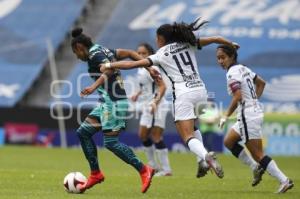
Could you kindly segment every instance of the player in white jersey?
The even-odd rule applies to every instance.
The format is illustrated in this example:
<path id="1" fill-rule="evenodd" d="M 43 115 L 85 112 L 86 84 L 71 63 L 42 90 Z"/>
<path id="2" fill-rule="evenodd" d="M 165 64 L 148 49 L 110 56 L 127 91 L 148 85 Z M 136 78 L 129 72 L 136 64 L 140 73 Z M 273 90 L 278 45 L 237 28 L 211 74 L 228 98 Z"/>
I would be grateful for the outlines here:
<path id="1" fill-rule="evenodd" d="M 165 73 L 172 83 L 173 95 L 173 109 L 176 127 L 182 139 L 191 151 L 196 154 L 199 159 L 205 160 L 208 165 L 215 172 L 218 177 L 223 178 L 223 171 L 216 159 L 215 153 L 208 153 L 206 149 L 204 148 L 200 131 L 195 126 L 195 120 L 197 117 L 195 113 L 195 108 L 202 103 L 206 103 L 207 99 L 207 93 L 204 82 L 200 78 L 198 70 L 198 65 L 196 61 L 195 54 L 197 50 L 207 45 L 214 43 L 231 45 L 235 44 L 222 37 L 210 37 L 196 38 L 194 32 L 207 22 L 205 21 L 200 21 L 199 18 L 191 24 L 187 24 L 183 22 L 179 23 L 167 24 L 161 25 L 156 32 L 156 39 L 157 45 L 160 49 L 154 54 L 145 59 L 136 62 L 126 61 L 110 63 L 105 64 L 101 67 L 103 71 L 107 68 L 114 68 L 127 69 L 137 67 L 147 67 L 153 65 L 158 65 L 163 72 Z"/>
<path id="2" fill-rule="evenodd" d="M 256 186 L 261 180 L 265 170 L 272 176 L 276 178 L 280 182 L 280 186 L 276 193 L 283 193 L 292 188 L 294 184 L 278 167 L 274 160 L 270 156 L 264 155 L 262 143 L 262 135 L 263 111 L 258 99 L 262 95 L 265 85 L 265 81 L 259 76 L 255 74 L 252 70 L 245 66 L 237 63 L 237 53 L 236 49 L 225 45 L 220 45 L 217 49 L 217 60 L 220 66 L 227 71 L 226 77 L 227 79 L 227 85 L 228 93 L 233 97 L 225 116 L 220 119 L 220 126 L 221 128 L 236 109 L 237 117 L 237 122 L 231 127 L 224 140 L 224 144 L 232 153 L 236 157 L 246 164 L 252 169 L 254 176 L 252 186 Z M 251 156 L 247 154 L 243 146 L 238 143 L 242 140 L 245 143 L 246 147 L 250 152 Z"/>
<path id="3" fill-rule="evenodd" d="M 159 103 L 155 109 L 151 111 L 149 108 L 151 108 L 152 99 L 156 97 L 157 93 L 162 93 L 162 90 L 165 90 L 165 84 L 158 84 L 153 80 L 148 71 L 144 68 L 138 68 L 137 78 L 140 87 L 138 91 L 131 98 L 134 102 L 140 99 L 143 105 L 142 113 L 140 120 L 139 135 L 145 150 L 146 156 L 148 160 L 148 164 L 154 168 L 155 168 L 157 172 L 154 176 L 171 176 L 172 174 L 168 156 L 168 150 L 164 142 L 163 137 L 163 133 L 165 126 L 166 118 L 168 110 L 167 105 L 165 98 L 161 96 Z M 137 49 L 137 53 L 144 58 L 150 55 L 154 54 L 154 49 L 147 43 L 141 43 Z M 152 67 L 159 71 L 158 67 L 154 66 Z"/>

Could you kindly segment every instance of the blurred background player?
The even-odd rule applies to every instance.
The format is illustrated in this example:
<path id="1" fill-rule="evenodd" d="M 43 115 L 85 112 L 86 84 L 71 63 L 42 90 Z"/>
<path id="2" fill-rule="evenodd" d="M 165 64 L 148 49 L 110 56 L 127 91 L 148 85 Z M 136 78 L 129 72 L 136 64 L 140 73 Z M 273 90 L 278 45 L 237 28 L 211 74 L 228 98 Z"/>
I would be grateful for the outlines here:
<path id="1" fill-rule="evenodd" d="M 139 89 L 131 98 L 132 101 L 136 102 L 139 98 L 142 103 L 142 112 L 140 120 L 139 136 L 145 149 L 145 152 L 148 160 L 148 164 L 158 172 L 154 176 L 171 176 L 172 174 L 168 156 L 168 150 L 163 140 L 163 133 L 165 126 L 166 118 L 168 110 L 165 98 L 162 95 L 165 93 L 166 87 L 163 81 L 159 81 L 159 85 L 156 80 L 155 82 L 152 78 L 148 72 L 145 68 L 138 68 L 138 73 L 137 71 L 139 85 Z M 150 44 L 146 43 L 141 43 L 137 49 L 137 53 L 144 58 L 154 54 L 154 50 Z M 151 66 L 158 70 L 160 69 L 156 66 Z M 152 107 L 151 103 L 155 102 L 154 107 Z M 162 97 L 158 97 L 159 94 Z"/>
<path id="2" fill-rule="evenodd" d="M 278 167 L 275 161 L 271 157 L 264 155 L 262 141 L 262 132 L 263 116 L 264 116 L 262 107 L 258 100 L 261 96 L 264 90 L 265 84 L 264 80 L 247 67 L 240 64 L 237 61 L 238 54 L 236 49 L 231 46 L 223 45 L 217 46 L 217 60 L 220 66 L 227 71 L 226 77 L 227 79 L 227 89 L 232 98 L 231 102 L 224 116 L 220 120 L 220 126 L 221 128 L 236 109 L 237 121 L 231 128 L 225 138 L 224 141 L 225 146 L 231 151 L 233 155 L 249 166 L 253 170 L 254 176 L 252 186 L 256 186 L 261 180 L 265 170 L 272 176 L 276 178 L 281 183 L 276 193 L 283 193 L 294 186 L 293 181 L 288 178 Z M 243 146 L 242 147 L 238 142 L 242 140 L 250 152 L 251 156 L 247 154 Z"/>
<path id="3" fill-rule="evenodd" d="M 145 59 L 137 61 L 125 61 L 102 64 L 101 71 L 105 68 L 117 68 L 126 69 L 138 67 L 145 67 L 155 65 L 159 66 L 172 83 L 173 97 L 173 106 L 176 128 L 180 135 L 183 141 L 193 153 L 194 153 L 200 158 L 206 161 L 220 179 L 223 177 L 223 171 L 221 165 L 217 162 L 215 153 L 208 153 L 203 144 L 201 133 L 195 126 L 195 120 L 197 117 L 194 109 L 201 104 L 205 104 L 207 100 L 207 91 L 204 83 L 199 75 L 198 66 L 195 55 L 198 49 L 210 44 L 214 43 L 232 45 L 234 48 L 234 44 L 222 37 L 208 37 L 196 38 L 196 37 L 193 31 L 197 31 L 207 21 L 200 21 L 199 18 L 191 24 L 182 23 L 165 24 L 161 25 L 156 31 L 156 40 L 159 50 L 154 54 Z"/>
<path id="4" fill-rule="evenodd" d="M 215 103 L 213 98 L 208 98 L 207 104 L 204 105 L 200 107 L 199 118 L 199 128 L 202 134 L 203 139 L 203 143 L 205 147 L 208 151 L 222 151 L 222 149 L 218 149 L 216 146 L 216 140 L 224 140 L 219 138 L 222 131 L 218 126 L 219 118 L 220 120 L 220 115 L 219 110 Z M 205 161 L 197 157 L 198 167 L 197 173 L 196 174 L 197 179 L 206 175 L 208 170 L 209 170 L 208 166 Z M 221 143 L 222 147 L 223 143 Z"/>
<path id="5" fill-rule="evenodd" d="M 97 131 L 102 130 L 103 134 L 104 146 L 111 151 L 122 160 L 135 168 L 139 172 L 142 182 L 142 193 L 145 193 L 150 185 L 154 170 L 149 166 L 143 164 L 129 147 L 119 141 L 119 134 L 121 130 L 125 128 L 125 121 L 128 105 L 120 71 L 116 70 L 108 70 L 103 73 L 100 72 L 99 66 L 101 63 L 110 62 L 116 59 L 130 58 L 136 60 L 140 59 L 139 55 L 136 52 L 122 49 L 110 50 L 100 45 L 92 43 L 92 39 L 81 32 L 84 31 L 80 28 L 72 30 L 72 49 L 74 53 L 81 60 L 88 63 L 88 71 L 91 77 L 95 82 L 90 86 L 82 90 L 81 95 L 82 97 L 90 94 L 97 90 L 99 94 L 99 105 L 93 109 L 78 129 L 77 132 L 84 154 L 90 165 L 91 173 L 86 184 L 81 189 L 83 190 L 88 189 L 98 183 L 104 182 L 104 176 L 99 166 L 97 155 L 97 149 L 92 137 Z"/>

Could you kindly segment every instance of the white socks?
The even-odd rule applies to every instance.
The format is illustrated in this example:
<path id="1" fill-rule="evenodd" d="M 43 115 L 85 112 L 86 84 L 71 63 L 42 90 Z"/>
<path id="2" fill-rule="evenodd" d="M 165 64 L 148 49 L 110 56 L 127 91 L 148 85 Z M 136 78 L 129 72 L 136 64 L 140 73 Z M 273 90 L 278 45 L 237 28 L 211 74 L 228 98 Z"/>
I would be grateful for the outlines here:
<path id="1" fill-rule="evenodd" d="M 201 133 L 199 129 L 198 129 L 195 131 L 194 132 L 195 139 L 196 137 L 202 144 L 203 146 L 203 141 Z M 197 157 L 197 162 L 201 162 L 202 166 L 207 166 L 207 164 L 205 160 L 204 162 L 205 159 L 200 158 L 197 154 L 196 159 Z"/>
<path id="2" fill-rule="evenodd" d="M 239 159 L 245 164 L 249 166 L 250 166 L 251 169 L 254 170 L 258 164 L 245 150 L 244 148 L 240 153 L 238 157 L 238 159 Z"/>
<path id="3" fill-rule="evenodd" d="M 187 143 L 190 150 L 191 151 L 195 154 L 201 159 L 205 160 L 205 155 L 206 157 L 207 152 L 204 146 L 203 147 L 203 143 L 200 140 L 196 138 L 193 138 L 189 140 L 188 143 Z"/>
<path id="4" fill-rule="evenodd" d="M 155 169 L 158 169 L 158 166 L 155 159 L 155 149 L 153 145 L 152 145 L 148 147 L 144 147 L 147 159 L 148 159 L 148 164 Z"/>
<path id="5" fill-rule="evenodd" d="M 164 149 L 156 149 L 157 155 L 157 157 L 161 165 L 162 172 L 163 171 L 169 173 L 171 173 L 171 171 L 168 155 L 168 149 L 166 148 Z"/>
<path id="6" fill-rule="evenodd" d="M 273 160 L 270 162 L 269 163 L 266 170 L 267 170 L 268 173 L 272 176 L 278 179 L 279 182 L 282 183 L 286 181 L 288 179 L 278 167 L 275 161 Z"/>

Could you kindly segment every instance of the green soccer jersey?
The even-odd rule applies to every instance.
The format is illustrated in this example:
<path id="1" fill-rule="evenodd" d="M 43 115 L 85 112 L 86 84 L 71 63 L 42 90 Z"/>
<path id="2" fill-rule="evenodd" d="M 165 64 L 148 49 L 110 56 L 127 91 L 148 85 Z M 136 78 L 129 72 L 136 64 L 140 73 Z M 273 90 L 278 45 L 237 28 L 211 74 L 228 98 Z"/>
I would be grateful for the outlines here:
<path id="1" fill-rule="evenodd" d="M 123 82 L 120 71 L 116 70 L 108 79 L 106 83 L 98 88 L 97 90 L 100 96 L 99 101 L 104 102 L 110 101 L 115 101 L 128 98 L 126 96 L 126 94 Z M 89 73 L 92 79 L 96 80 L 100 77 L 101 73 L 99 65 L 108 62 L 112 62 L 115 58 L 116 60 L 116 50 L 114 50 L 108 49 L 100 45 L 96 44 L 89 49 L 88 70 Z"/>

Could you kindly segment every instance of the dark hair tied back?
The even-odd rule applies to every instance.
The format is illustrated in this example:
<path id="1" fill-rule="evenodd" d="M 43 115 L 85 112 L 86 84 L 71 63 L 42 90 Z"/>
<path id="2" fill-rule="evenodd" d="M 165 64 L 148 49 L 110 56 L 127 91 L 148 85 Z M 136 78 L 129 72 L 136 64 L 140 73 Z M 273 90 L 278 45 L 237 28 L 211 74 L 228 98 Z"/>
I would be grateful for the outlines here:
<path id="1" fill-rule="evenodd" d="M 222 49 L 224 53 L 230 57 L 234 57 L 233 58 L 236 63 L 237 61 L 238 56 L 237 49 L 231 46 L 223 44 L 219 45 L 218 45 L 217 49 Z"/>
<path id="2" fill-rule="evenodd" d="M 73 38 L 75 38 L 81 35 L 83 31 L 83 29 L 79 27 L 80 28 L 77 28 L 73 29 L 71 34 Z"/>
<path id="3" fill-rule="evenodd" d="M 93 43 L 90 37 L 84 34 L 83 33 L 83 29 L 80 27 L 73 29 L 71 34 L 73 38 L 71 44 L 73 48 L 75 47 L 77 43 L 83 44 L 85 47 L 89 48 L 93 46 Z"/>

